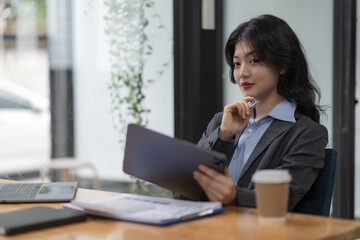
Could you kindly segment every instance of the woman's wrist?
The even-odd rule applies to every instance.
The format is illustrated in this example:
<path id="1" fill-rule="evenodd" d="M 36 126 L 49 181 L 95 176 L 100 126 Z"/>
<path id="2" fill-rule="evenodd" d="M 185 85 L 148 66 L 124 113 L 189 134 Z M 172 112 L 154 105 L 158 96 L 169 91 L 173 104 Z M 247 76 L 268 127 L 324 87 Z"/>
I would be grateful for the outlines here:
<path id="1" fill-rule="evenodd" d="M 228 141 L 228 142 L 232 140 L 234 136 L 233 134 L 229 132 L 227 133 L 226 131 L 222 131 L 220 127 L 219 130 L 218 134 L 220 139 L 224 141 Z"/>

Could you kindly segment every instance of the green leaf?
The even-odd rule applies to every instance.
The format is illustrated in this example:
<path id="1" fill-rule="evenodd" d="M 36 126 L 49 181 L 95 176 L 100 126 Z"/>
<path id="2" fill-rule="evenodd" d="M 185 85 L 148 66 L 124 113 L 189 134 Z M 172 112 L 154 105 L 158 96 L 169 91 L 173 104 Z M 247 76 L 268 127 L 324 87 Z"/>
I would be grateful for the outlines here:
<path id="1" fill-rule="evenodd" d="M 145 28 L 146 27 L 147 27 L 149 23 L 150 22 L 146 19 L 145 19 L 143 24 Z"/>
<path id="2" fill-rule="evenodd" d="M 149 7 L 153 7 L 154 3 L 155 2 L 148 2 L 147 4 L 146 2 L 146 7 L 151 8 Z"/>

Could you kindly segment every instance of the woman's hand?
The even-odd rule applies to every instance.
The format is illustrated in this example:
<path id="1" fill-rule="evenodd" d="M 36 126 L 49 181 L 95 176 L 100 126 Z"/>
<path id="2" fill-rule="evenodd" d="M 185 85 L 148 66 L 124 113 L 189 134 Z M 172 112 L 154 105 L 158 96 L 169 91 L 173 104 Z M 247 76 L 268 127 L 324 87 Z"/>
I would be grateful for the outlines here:
<path id="1" fill-rule="evenodd" d="M 227 167 L 225 170 L 225 174 L 220 173 L 202 164 L 198 166 L 200 171 L 194 171 L 193 175 L 195 180 L 197 181 L 204 191 L 208 197 L 209 201 L 220 201 L 223 205 L 227 205 L 235 202 L 236 196 L 236 191 L 235 186 L 232 179 L 229 174 Z"/>
<path id="2" fill-rule="evenodd" d="M 249 97 L 245 97 L 238 102 L 228 105 L 224 107 L 222 122 L 219 131 L 219 136 L 221 140 L 229 141 L 238 133 L 242 131 L 246 126 L 249 120 L 251 115 L 251 111 L 248 102 L 253 100 L 256 98 L 247 96 Z"/>

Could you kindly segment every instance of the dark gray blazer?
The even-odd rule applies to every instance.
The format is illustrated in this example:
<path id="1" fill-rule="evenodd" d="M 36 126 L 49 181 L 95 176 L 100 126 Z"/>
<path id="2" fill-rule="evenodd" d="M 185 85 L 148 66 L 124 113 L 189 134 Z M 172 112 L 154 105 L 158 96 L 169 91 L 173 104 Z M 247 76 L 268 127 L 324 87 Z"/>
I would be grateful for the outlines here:
<path id="1" fill-rule="evenodd" d="M 295 114 L 295 123 L 274 119 L 251 154 L 242 171 L 236 187 L 237 195 L 236 203 L 240 206 L 251 207 L 255 207 L 255 198 L 254 185 L 251 178 L 255 171 L 259 169 L 288 169 L 292 177 L 290 186 L 289 203 L 288 209 L 291 211 L 308 191 L 317 177 L 320 170 L 324 166 L 325 152 L 325 147 L 328 141 L 328 136 L 327 129 L 323 126 L 313 121 L 309 118 L 296 111 Z M 222 117 L 222 113 L 217 113 L 208 125 L 207 129 L 203 134 L 197 145 L 203 148 L 215 150 L 223 153 L 228 156 L 228 165 L 237 146 L 241 133 L 237 134 L 231 142 L 222 141 L 218 135 L 218 130 L 221 124 Z"/>

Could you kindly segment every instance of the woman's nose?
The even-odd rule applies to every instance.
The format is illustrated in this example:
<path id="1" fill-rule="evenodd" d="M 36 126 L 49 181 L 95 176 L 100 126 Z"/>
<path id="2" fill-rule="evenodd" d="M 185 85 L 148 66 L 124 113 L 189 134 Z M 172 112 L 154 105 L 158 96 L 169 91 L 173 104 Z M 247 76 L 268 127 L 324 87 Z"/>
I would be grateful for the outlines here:
<path id="1" fill-rule="evenodd" d="M 239 70 L 239 78 L 247 78 L 249 75 L 250 74 L 249 71 L 248 66 L 247 68 L 246 64 L 242 64 Z"/>

